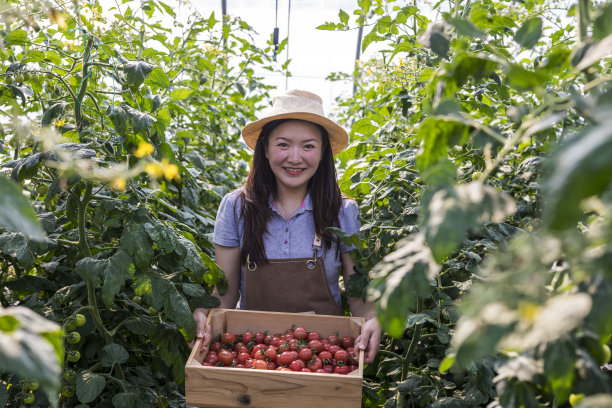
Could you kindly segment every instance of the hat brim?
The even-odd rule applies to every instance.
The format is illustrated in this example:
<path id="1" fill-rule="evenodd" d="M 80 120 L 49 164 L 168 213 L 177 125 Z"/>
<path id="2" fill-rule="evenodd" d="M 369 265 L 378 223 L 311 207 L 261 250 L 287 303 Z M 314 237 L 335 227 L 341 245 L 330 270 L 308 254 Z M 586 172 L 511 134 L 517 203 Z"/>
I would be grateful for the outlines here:
<path id="1" fill-rule="evenodd" d="M 334 122 L 327 118 L 310 112 L 293 112 L 280 114 L 270 116 L 248 124 L 242 129 L 242 136 L 247 146 L 254 150 L 258 139 L 262 129 L 267 123 L 277 120 L 284 119 L 291 119 L 302 120 L 318 124 L 325 128 L 328 133 L 333 156 L 344 149 L 348 143 L 348 135 L 346 131 Z"/>

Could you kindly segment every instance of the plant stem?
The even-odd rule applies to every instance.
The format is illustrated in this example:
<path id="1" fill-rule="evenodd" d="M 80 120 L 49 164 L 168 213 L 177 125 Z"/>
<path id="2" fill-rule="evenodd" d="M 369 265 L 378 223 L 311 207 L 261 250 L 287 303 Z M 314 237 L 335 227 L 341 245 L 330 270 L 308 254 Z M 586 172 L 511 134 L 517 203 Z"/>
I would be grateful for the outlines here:
<path id="1" fill-rule="evenodd" d="M 90 257 L 92 255 L 86 240 L 85 221 L 86 209 L 91 198 L 92 194 L 93 183 L 90 181 L 86 181 L 86 188 L 83 198 L 79 201 L 78 216 L 78 223 L 79 241 L 79 245 L 81 249 L 81 253 L 83 257 Z"/>
<path id="2" fill-rule="evenodd" d="M 90 65 L 89 60 L 93 43 L 93 38 L 88 38 L 86 46 L 83 55 L 82 81 L 79 89 L 75 105 L 75 119 L 79 136 L 79 140 L 83 124 L 83 120 L 81 112 L 81 105 L 87 90 L 88 81 L 90 72 Z"/>
<path id="3" fill-rule="evenodd" d="M 578 30 L 578 41 L 581 45 L 585 40 L 587 36 L 587 30 L 589 22 L 589 16 L 588 12 L 589 8 L 589 0 L 579 0 L 578 9 L 579 14 L 578 25 L 579 25 Z"/>
<path id="4" fill-rule="evenodd" d="M 412 362 L 414 353 L 416 347 L 419 342 L 421 338 L 422 324 L 416 324 L 411 341 L 408 348 L 405 353 L 403 358 L 401 375 L 400 379 L 400 383 L 405 380 L 410 370 L 410 366 Z M 401 408 L 404 406 L 404 402 L 405 396 L 398 391 L 396 407 Z M 418 314 L 422 309 L 423 304 L 423 300 L 419 297 L 417 304 L 417 308 L 416 313 Z"/>

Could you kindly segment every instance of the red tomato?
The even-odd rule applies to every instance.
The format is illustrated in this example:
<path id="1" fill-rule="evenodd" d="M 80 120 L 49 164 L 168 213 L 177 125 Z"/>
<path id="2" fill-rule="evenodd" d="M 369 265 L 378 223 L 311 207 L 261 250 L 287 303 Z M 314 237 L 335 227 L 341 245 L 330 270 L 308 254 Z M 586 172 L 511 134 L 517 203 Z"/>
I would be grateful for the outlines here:
<path id="1" fill-rule="evenodd" d="M 233 351 L 230 351 L 232 355 L 233 358 L 236 358 L 238 354 L 237 352 L 232 350 Z"/>
<path id="2" fill-rule="evenodd" d="M 295 339 L 293 338 L 288 341 L 289 349 L 292 351 L 297 351 L 298 343 L 299 342 Z"/>
<path id="3" fill-rule="evenodd" d="M 317 332 L 309 332 L 307 338 L 310 342 L 310 340 L 321 340 L 321 337 L 319 333 Z"/>
<path id="4" fill-rule="evenodd" d="M 311 370 L 307 368 L 304 368 L 300 371 L 304 372 L 308 372 L 308 373 L 312 372 Z"/>
<path id="5" fill-rule="evenodd" d="M 256 360 L 266 360 L 267 357 L 264 350 L 263 349 L 259 349 L 255 354 L 253 357 Z"/>
<path id="6" fill-rule="evenodd" d="M 329 336 L 327 338 L 330 344 L 334 345 L 338 345 L 339 343 L 339 339 L 337 335 L 333 334 Z"/>
<path id="7" fill-rule="evenodd" d="M 339 365 L 335 367 L 334 372 L 336 374 L 347 374 L 351 371 L 350 370 L 349 366 L 345 365 Z"/>
<path id="8" fill-rule="evenodd" d="M 243 364 L 236 364 L 235 368 L 245 368 L 245 365 Z"/>
<path id="9" fill-rule="evenodd" d="M 295 359 L 293 355 L 289 352 L 283 352 L 278 355 L 278 363 L 281 365 L 287 365 L 292 363 Z"/>
<path id="10" fill-rule="evenodd" d="M 321 351 L 318 356 L 322 360 L 324 364 L 331 364 L 332 356 L 330 352 L 326 351 Z"/>
<path id="11" fill-rule="evenodd" d="M 247 359 L 245 362 L 245 368 L 253 368 L 253 366 L 254 360 L 252 359 Z"/>
<path id="12" fill-rule="evenodd" d="M 226 366 L 230 365 L 232 363 L 233 357 L 231 352 L 225 349 L 221 349 L 218 354 L 218 360 L 224 364 Z"/>
<path id="13" fill-rule="evenodd" d="M 217 364 L 218 360 L 218 358 L 217 353 L 213 352 L 211 352 L 207 354 L 204 361 L 213 365 Z"/>
<path id="14" fill-rule="evenodd" d="M 223 333 L 221 337 L 221 342 L 222 344 L 226 344 L 235 343 L 236 341 L 236 337 L 234 334 L 226 332 L 227 333 Z"/>
<path id="15" fill-rule="evenodd" d="M 288 329 L 287 330 L 286 329 L 284 333 L 285 337 L 286 335 L 290 335 L 293 336 L 293 331 L 292 329 Z"/>
<path id="16" fill-rule="evenodd" d="M 221 343 L 219 342 L 215 342 L 211 344 L 210 349 L 212 351 L 218 352 L 221 348 Z"/>
<path id="17" fill-rule="evenodd" d="M 293 355 L 294 359 L 298 359 L 299 356 L 297 351 L 288 351 Z"/>
<path id="18" fill-rule="evenodd" d="M 263 344 L 266 336 L 266 334 L 262 332 L 257 332 L 255 335 L 255 342 L 258 344 Z"/>
<path id="19" fill-rule="evenodd" d="M 275 370 L 277 366 L 274 362 L 270 361 L 266 364 L 268 364 L 268 368 L 266 369 L 271 370 Z"/>
<path id="20" fill-rule="evenodd" d="M 278 347 L 278 351 L 282 353 L 283 352 L 285 352 L 290 351 L 290 347 L 289 347 L 288 343 L 283 343 L 279 346 Z"/>
<path id="21" fill-rule="evenodd" d="M 277 358 L 277 354 L 276 350 L 272 348 L 268 348 L 265 352 L 265 354 L 270 360 L 274 360 Z"/>
<path id="22" fill-rule="evenodd" d="M 240 352 L 243 348 L 246 348 L 245 344 L 241 342 L 237 342 L 234 347 L 234 349 L 236 352 Z"/>
<path id="23" fill-rule="evenodd" d="M 264 338 L 264 344 L 268 345 L 269 344 L 271 343 L 272 337 L 273 336 L 267 335 Z"/>
<path id="24" fill-rule="evenodd" d="M 318 373 L 322 373 L 324 374 L 328 372 L 325 369 L 321 368 L 322 369 L 318 369 L 314 372 Z"/>
<path id="25" fill-rule="evenodd" d="M 239 364 L 245 364 L 246 361 L 251 358 L 250 354 L 246 352 L 241 352 L 237 357 Z"/>
<path id="26" fill-rule="evenodd" d="M 302 366 L 303 362 L 301 363 L 300 364 L 301 360 L 295 360 L 290 363 L 289 368 L 293 371 L 303 371 L 301 370 L 306 367 Z"/>
<path id="27" fill-rule="evenodd" d="M 307 366 L 312 372 L 316 371 L 318 369 L 322 368 L 323 366 L 322 362 L 320 358 L 316 357 L 317 358 L 312 358 L 312 359 L 308 361 Z"/>
<path id="28" fill-rule="evenodd" d="M 318 353 L 322 351 L 323 349 L 323 345 L 320 340 L 314 339 L 309 341 L 309 348 L 312 349 L 313 353 Z"/>
<path id="29" fill-rule="evenodd" d="M 323 366 L 323 370 L 327 373 L 333 373 L 334 367 L 330 364 Z"/>
<path id="30" fill-rule="evenodd" d="M 352 365 L 348 365 L 349 369 L 350 372 L 354 371 L 358 369 L 358 366 L 356 365 L 350 364 Z"/>
<path id="31" fill-rule="evenodd" d="M 298 339 L 302 340 L 307 338 L 308 334 L 305 328 L 298 326 L 300 327 L 296 327 L 293 332 L 293 336 L 297 339 Z"/>
<path id="32" fill-rule="evenodd" d="M 345 350 L 339 350 L 334 354 L 334 358 L 339 362 L 341 361 L 344 362 L 348 359 L 349 355 L 349 353 Z"/>
<path id="33" fill-rule="evenodd" d="M 254 334 L 250 331 L 246 331 L 242 336 L 242 342 L 245 344 L 247 344 L 253 340 Z"/>
<path id="34" fill-rule="evenodd" d="M 342 348 L 341 347 L 337 345 L 331 345 L 327 351 L 328 351 L 333 355 L 338 351 Z"/>
<path id="35" fill-rule="evenodd" d="M 251 355 L 253 358 L 258 354 L 260 350 L 265 350 L 265 345 L 261 344 L 257 344 L 252 348 L 251 353 Z"/>
<path id="36" fill-rule="evenodd" d="M 292 371 L 292 370 L 286 367 L 280 366 L 275 370 L 282 371 Z"/>
<path id="37" fill-rule="evenodd" d="M 266 370 L 268 369 L 268 364 L 266 361 L 262 360 L 254 360 L 253 363 L 253 368 L 257 369 Z"/>
<path id="38" fill-rule="evenodd" d="M 207 362 L 203 362 L 202 365 L 205 366 L 213 366 L 215 365 Z"/>
<path id="39" fill-rule="evenodd" d="M 353 347 L 354 345 L 354 341 L 355 339 L 351 336 L 346 336 L 342 338 L 341 343 L 342 347 L 346 348 L 345 349 L 349 347 Z"/>
<path id="40" fill-rule="evenodd" d="M 305 361 L 309 361 L 312 358 L 313 354 L 312 350 L 311 349 L 306 347 L 302 347 L 299 351 L 298 353 L 298 357 L 303 360 Z"/>

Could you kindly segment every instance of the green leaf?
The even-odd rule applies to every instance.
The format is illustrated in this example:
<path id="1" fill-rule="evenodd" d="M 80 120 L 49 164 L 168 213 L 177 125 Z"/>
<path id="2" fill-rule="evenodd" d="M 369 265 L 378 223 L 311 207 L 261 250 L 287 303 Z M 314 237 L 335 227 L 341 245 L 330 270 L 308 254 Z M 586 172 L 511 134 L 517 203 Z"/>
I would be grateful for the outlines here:
<path id="1" fill-rule="evenodd" d="M 499 64 L 493 60 L 484 55 L 479 54 L 477 55 L 465 53 L 459 53 L 451 62 L 447 75 L 455 80 L 458 87 L 463 86 L 471 77 L 476 82 L 488 77 L 495 72 Z"/>
<path id="2" fill-rule="evenodd" d="M 104 346 L 103 351 L 104 353 L 100 363 L 105 367 L 111 367 L 115 364 L 122 364 L 126 362 L 129 358 L 129 354 L 127 350 L 122 346 L 116 343 L 111 343 Z"/>
<path id="3" fill-rule="evenodd" d="M 582 213 L 581 202 L 586 198 L 603 193 L 609 186 L 612 181 L 612 160 L 608 160 L 612 154 L 612 122 L 608 121 L 598 126 L 583 129 L 577 134 L 570 138 L 553 153 L 545 168 L 546 177 L 543 183 L 544 204 L 545 204 L 544 221 L 552 230 L 575 229 Z"/>
<path id="4" fill-rule="evenodd" d="M 127 129 L 128 116 L 126 111 L 120 106 L 109 105 L 105 113 L 109 117 L 110 117 L 112 121 L 116 132 L 120 135 L 124 135 Z"/>
<path id="5" fill-rule="evenodd" d="M 135 266 L 143 270 L 149 269 L 150 261 L 153 256 L 154 252 L 151 241 L 143 225 L 134 222 L 130 222 L 125 225 L 120 241 L 121 248 L 131 256 L 134 261 Z"/>
<path id="6" fill-rule="evenodd" d="M 320 25 L 315 28 L 318 30 L 324 30 L 335 31 L 337 27 L 336 23 L 331 22 L 327 22 L 325 23 Z"/>
<path id="7" fill-rule="evenodd" d="M 21 29 L 14 30 L 10 32 L 5 36 L 4 37 L 4 44 L 8 46 L 8 45 L 19 44 L 25 43 L 27 40 L 27 32 L 24 30 L 20 28 Z"/>
<path id="8" fill-rule="evenodd" d="M 109 260 L 104 271 L 104 282 L 102 287 L 101 296 L 103 301 L 107 308 L 111 308 L 114 298 L 120 291 L 126 280 L 133 278 L 134 266 L 132 263 L 132 258 L 121 248 L 116 254 L 109 258 Z"/>
<path id="9" fill-rule="evenodd" d="M 158 86 L 162 88 L 166 89 L 170 88 L 171 84 L 169 78 L 165 72 L 161 67 L 155 67 L 150 73 L 147 78 L 147 82 Z"/>
<path id="10" fill-rule="evenodd" d="M 41 126 L 45 127 L 51 125 L 55 119 L 61 116 L 63 112 L 65 104 L 64 102 L 59 102 L 52 105 L 43 113 L 41 121 Z"/>
<path id="11" fill-rule="evenodd" d="M 417 140 L 421 143 L 417 158 L 417 165 L 421 171 L 425 171 L 440 159 L 446 157 L 449 146 L 460 145 L 467 139 L 469 127 L 459 119 L 455 118 L 439 117 L 429 117 L 422 122 L 417 132 Z"/>
<path id="12" fill-rule="evenodd" d="M 158 3 L 165 11 L 168 14 L 174 18 L 176 18 L 176 15 L 172 7 L 165 3 L 161 1 L 158 1 Z"/>
<path id="13" fill-rule="evenodd" d="M 456 359 L 455 355 L 449 355 L 444 358 L 440 364 L 439 369 L 438 367 L 439 372 L 443 373 L 449 370 L 454 364 Z"/>
<path id="14" fill-rule="evenodd" d="M 95 374 L 87 369 L 80 372 L 76 380 L 76 393 L 78 400 L 82 403 L 88 403 L 93 402 L 104 389 L 106 382 L 105 378 L 103 376 Z"/>
<path id="15" fill-rule="evenodd" d="M 177 88 L 172 91 L 170 95 L 170 98 L 174 100 L 182 100 L 187 98 L 193 93 L 193 89 L 187 88 Z"/>
<path id="16" fill-rule="evenodd" d="M 478 230 L 483 227 L 485 223 L 499 223 L 503 221 L 516 210 L 516 206 L 512 198 L 492 187 L 484 185 L 478 182 L 471 183 L 440 189 L 432 194 L 426 200 L 424 215 L 424 229 L 426 239 L 431 248 L 435 260 L 440 263 L 463 242 L 469 230 Z"/>
<path id="17" fill-rule="evenodd" d="M 4 177 L 0 176 L 0 208 L 3 208 L 0 212 L 0 227 L 23 233 L 36 240 L 45 240 L 45 235 L 41 227 L 40 222 L 34 210 L 28 200 L 14 183 Z"/>
<path id="18" fill-rule="evenodd" d="M 384 330 L 394 337 L 400 337 L 404 331 L 407 320 L 411 315 L 410 311 L 416 310 L 418 298 L 429 296 L 433 290 L 431 285 L 440 270 L 431 255 L 429 248 L 425 245 L 423 233 L 415 233 L 407 240 L 400 241 L 396 250 L 384 257 L 382 261 L 377 264 L 371 272 L 373 279 L 368 290 L 368 298 L 375 302 L 378 317 Z"/>
<path id="19" fill-rule="evenodd" d="M 547 374 L 548 382 L 552 389 L 560 404 L 567 402 L 572 386 L 575 375 L 574 365 L 575 363 L 575 358 L 572 347 L 562 341 L 557 341 L 548 344 L 544 353 L 544 370 Z"/>
<path id="20" fill-rule="evenodd" d="M 585 70 L 602 59 L 609 55 L 612 48 L 612 33 L 595 44 L 591 45 L 589 43 L 585 43 L 591 46 L 589 46 L 584 48 L 585 51 L 583 56 L 579 59 L 579 63 L 577 64 L 575 70 L 580 71 Z"/>
<path id="21" fill-rule="evenodd" d="M 509 85 L 519 91 L 530 91 L 542 87 L 550 80 L 550 75 L 540 70 L 534 72 L 525 69 L 519 65 L 515 64 L 511 64 L 507 70 L 507 76 Z"/>
<path id="22" fill-rule="evenodd" d="M 75 267 L 75 271 L 87 282 L 93 283 L 94 287 L 98 287 L 104 276 L 104 271 L 108 266 L 110 261 L 108 259 L 104 259 L 100 260 L 89 257 L 86 257 L 81 259 L 76 263 Z"/>
<path id="23" fill-rule="evenodd" d="M 341 9 L 340 10 L 338 16 L 343 25 L 347 25 L 349 21 L 349 17 L 348 13 L 347 13 Z"/>
<path id="24" fill-rule="evenodd" d="M 6 256 L 9 256 L 17 260 L 22 267 L 29 268 L 34 264 L 35 260 L 34 255 L 29 245 L 30 241 L 26 236 L 20 233 L 12 233 L 6 232 L 0 235 L 0 253 Z"/>
<path id="25" fill-rule="evenodd" d="M 487 34 L 483 31 L 478 28 L 471 22 L 462 18 L 453 18 L 447 21 L 457 30 L 458 34 L 474 38 L 486 38 Z"/>
<path id="26" fill-rule="evenodd" d="M 63 349 L 62 345 L 63 333 L 59 325 L 42 317 L 33 311 L 25 307 L 18 306 L 11 308 L 0 308 L 0 366 L 9 373 L 14 373 L 23 378 L 38 380 L 45 393 L 50 397 L 59 391 L 63 357 Z"/>
<path id="27" fill-rule="evenodd" d="M 154 65 L 147 63 L 143 61 L 131 61 L 126 63 L 124 67 L 124 71 L 126 75 L 126 82 L 132 86 L 137 87 L 141 85 L 144 81 L 147 76 L 154 69 Z"/>
<path id="28" fill-rule="evenodd" d="M 612 34 L 612 3 L 607 2 L 609 3 L 605 4 L 601 11 L 596 17 L 593 22 L 593 38 L 596 40 L 600 40 L 611 34 Z"/>
<path id="29" fill-rule="evenodd" d="M 534 47 L 537 43 L 542 34 L 542 28 L 543 24 L 541 18 L 537 17 L 529 19 L 525 21 L 521 27 L 516 32 L 514 37 L 515 41 L 521 45 L 525 48 L 530 49 Z"/>
<path id="30" fill-rule="evenodd" d="M 373 42 L 376 42 L 385 40 L 385 38 L 377 35 L 377 28 L 375 25 L 374 28 L 368 34 L 364 36 L 362 43 L 362 52 L 364 52 L 369 45 Z"/>

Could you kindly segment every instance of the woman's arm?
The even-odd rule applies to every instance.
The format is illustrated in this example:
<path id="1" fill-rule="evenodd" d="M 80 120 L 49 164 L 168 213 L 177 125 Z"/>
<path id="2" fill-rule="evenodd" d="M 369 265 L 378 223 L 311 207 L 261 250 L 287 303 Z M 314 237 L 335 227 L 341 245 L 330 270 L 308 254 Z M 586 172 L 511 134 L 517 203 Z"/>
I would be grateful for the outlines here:
<path id="1" fill-rule="evenodd" d="M 361 335 L 357 338 L 355 343 L 357 348 L 365 349 L 365 358 L 364 363 L 372 363 L 377 354 L 380 346 L 381 331 L 381 327 L 376 316 L 373 303 L 368 301 L 364 301 L 360 298 L 348 297 L 351 313 L 355 316 L 365 317 L 366 321 L 362 327 Z M 354 263 L 348 252 L 341 255 L 342 265 L 342 270 L 344 282 L 347 283 L 351 274 L 355 273 L 353 269 Z"/>
<path id="2" fill-rule="evenodd" d="M 220 299 L 220 308 L 234 309 L 237 304 L 239 296 L 240 270 L 240 247 L 227 247 L 215 244 L 215 262 L 225 274 L 228 282 L 228 289 L 225 294 L 221 296 L 216 288 L 212 294 Z M 196 338 L 204 338 L 201 349 L 203 352 L 207 352 L 212 338 L 212 334 L 210 330 L 210 326 L 206 326 L 206 321 L 209 309 L 198 308 L 194 310 L 193 315 L 196 325 Z M 190 344 L 191 348 L 195 343 L 195 339 Z"/>

